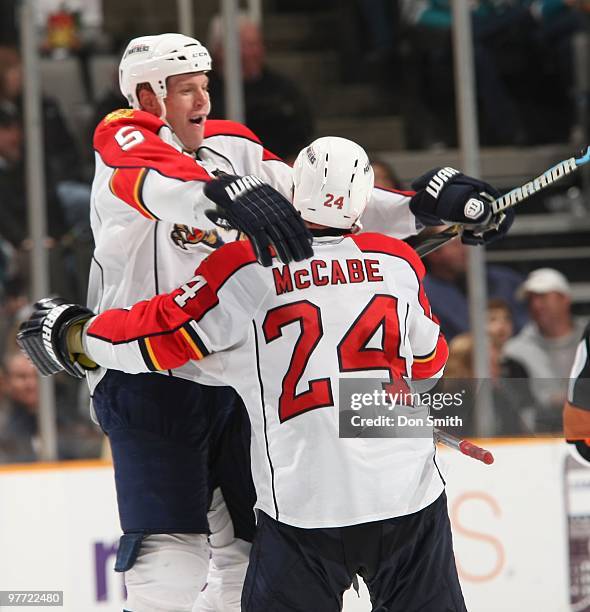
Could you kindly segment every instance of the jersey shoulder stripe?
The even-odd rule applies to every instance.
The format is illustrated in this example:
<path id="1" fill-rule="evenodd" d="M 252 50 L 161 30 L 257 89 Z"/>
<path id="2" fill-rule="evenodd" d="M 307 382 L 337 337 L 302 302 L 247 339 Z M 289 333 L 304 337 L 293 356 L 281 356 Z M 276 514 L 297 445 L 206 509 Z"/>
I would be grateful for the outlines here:
<path id="1" fill-rule="evenodd" d="M 113 195 L 129 204 L 145 217 L 151 220 L 158 220 L 157 216 L 150 212 L 143 200 L 142 195 L 143 184 L 148 170 L 145 168 L 116 168 L 113 172 L 109 184 L 109 188 Z"/>
<path id="2" fill-rule="evenodd" d="M 419 285 L 419 289 L 418 300 L 426 316 L 432 319 L 438 324 L 438 320 L 432 314 L 431 308 L 424 289 L 423 281 L 425 274 L 425 268 L 422 261 L 414 249 L 404 241 L 383 234 L 366 232 L 368 233 L 353 234 L 349 236 L 361 251 L 379 253 L 400 258 L 408 262 L 416 275 Z"/>
<path id="3" fill-rule="evenodd" d="M 416 193 L 415 191 L 411 190 L 401 190 L 393 188 L 390 188 L 375 184 L 374 188 L 384 191 L 407 197 L 413 197 Z"/>
<path id="4" fill-rule="evenodd" d="M 217 136 L 234 136 L 248 139 L 260 145 L 263 144 L 256 134 L 246 126 L 240 123 L 231 120 L 213 119 L 208 119 L 205 124 L 205 138 Z"/>
<path id="5" fill-rule="evenodd" d="M 94 147 L 105 164 L 113 168 L 129 168 L 154 170 L 167 177 L 185 181 L 195 180 L 204 181 L 211 180 L 208 174 L 193 158 L 183 154 L 172 146 L 163 141 L 157 134 L 166 125 L 162 120 L 147 112 L 130 109 L 123 109 L 130 112 L 116 111 L 103 119 L 97 126 L 94 136 Z"/>
<path id="6" fill-rule="evenodd" d="M 283 161 L 282 159 L 270 151 L 264 148 L 264 145 L 256 134 L 246 126 L 237 122 L 226 120 L 211 119 L 206 121 L 205 128 L 205 139 L 217 136 L 225 136 L 243 138 L 263 147 L 263 161 L 275 160 L 278 161 Z"/>
<path id="7" fill-rule="evenodd" d="M 363 252 L 370 252 L 379 253 L 396 257 L 403 259 L 408 262 L 418 277 L 420 281 L 424 278 L 425 273 L 425 269 L 423 264 L 415 250 L 404 241 L 383 234 L 367 232 L 366 233 L 352 234 L 348 237 L 353 240 L 359 249 Z"/>

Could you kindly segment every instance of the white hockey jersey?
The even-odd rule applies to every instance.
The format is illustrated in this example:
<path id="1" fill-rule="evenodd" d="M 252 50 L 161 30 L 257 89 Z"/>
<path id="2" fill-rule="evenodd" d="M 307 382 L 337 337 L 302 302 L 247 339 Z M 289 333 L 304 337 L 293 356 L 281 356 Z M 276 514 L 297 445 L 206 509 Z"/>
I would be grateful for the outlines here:
<path id="1" fill-rule="evenodd" d="M 246 404 L 252 427 L 252 471 L 257 493 L 257 507 L 281 522 L 304 528 L 329 527 L 358 524 L 416 512 L 433 502 L 441 494 L 444 484 L 436 463 L 433 439 L 339 438 L 339 381 L 344 378 L 376 377 L 425 379 L 440 376 L 448 355 L 447 345 L 432 314 L 422 286 L 424 266 L 416 254 L 406 243 L 380 234 L 363 234 L 317 239 L 314 245 L 315 256 L 308 261 L 265 268 L 257 263 L 250 243 L 242 241 L 227 245 L 204 260 L 191 280 L 172 293 L 160 295 L 127 309 L 110 310 L 90 320 L 86 327 L 85 352 L 102 366 L 134 373 L 175 368 L 191 360 L 197 380 L 200 372 L 236 389 Z"/>
<path id="2" fill-rule="evenodd" d="M 168 125 L 160 119 L 141 110 L 122 109 L 107 115 L 96 129 L 94 140 L 96 169 L 91 198 L 91 223 L 95 244 L 89 282 L 88 306 L 97 313 L 109 308 L 127 306 L 152 295 L 170 291 L 191 274 L 202 259 L 225 242 L 236 238 L 236 232 L 222 233 L 203 214 L 215 205 L 203 195 L 203 187 L 216 170 L 239 175 L 254 174 L 290 199 L 292 186 L 291 168 L 263 147 L 259 140 L 247 127 L 231 121 L 209 120 L 205 126 L 205 138 L 195 157 L 182 153 L 182 147 Z M 376 188 L 362 220 L 366 228 L 380 231 L 402 238 L 416 233 L 415 219 L 408 207 L 410 193 L 388 191 Z M 91 388 L 99 381 L 102 372 L 89 373 Z M 174 372 L 178 376 L 192 378 L 191 368 Z"/>

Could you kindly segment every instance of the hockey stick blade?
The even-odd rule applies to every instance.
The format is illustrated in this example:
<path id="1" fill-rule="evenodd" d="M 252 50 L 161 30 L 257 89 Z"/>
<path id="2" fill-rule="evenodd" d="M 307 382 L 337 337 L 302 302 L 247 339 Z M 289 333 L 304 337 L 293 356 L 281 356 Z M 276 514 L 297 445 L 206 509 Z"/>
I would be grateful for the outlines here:
<path id="1" fill-rule="evenodd" d="M 525 200 L 574 172 L 580 167 L 590 163 L 590 147 L 586 147 L 578 157 L 573 157 L 558 163 L 533 180 L 508 192 L 492 202 L 491 208 L 494 215 Z M 439 233 L 425 237 L 412 245 L 421 258 L 437 249 L 450 240 L 454 239 L 461 234 L 462 225 L 452 225 Z"/>

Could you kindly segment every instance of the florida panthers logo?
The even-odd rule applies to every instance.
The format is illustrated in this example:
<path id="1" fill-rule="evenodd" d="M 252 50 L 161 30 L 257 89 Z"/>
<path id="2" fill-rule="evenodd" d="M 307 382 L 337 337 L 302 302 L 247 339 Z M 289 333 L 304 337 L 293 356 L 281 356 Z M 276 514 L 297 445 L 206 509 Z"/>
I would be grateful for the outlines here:
<path id="1" fill-rule="evenodd" d="M 190 227 L 186 225 L 175 224 L 170 235 L 172 242 L 183 251 L 186 252 L 196 245 L 202 244 L 211 248 L 216 249 L 220 247 L 225 243 L 216 230 L 203 230 L 196 228 Z"/>

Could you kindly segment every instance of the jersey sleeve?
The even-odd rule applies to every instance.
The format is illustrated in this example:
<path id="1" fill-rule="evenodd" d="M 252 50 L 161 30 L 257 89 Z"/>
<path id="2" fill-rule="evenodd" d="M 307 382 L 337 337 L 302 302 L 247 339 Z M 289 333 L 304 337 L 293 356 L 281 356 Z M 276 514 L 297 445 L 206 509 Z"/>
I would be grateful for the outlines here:
<path id="1" fill-rule="evenodd" d="M 211 225 L 204 214 L 207 200 L 203 196 L 203 185 L 211 179 L 207 172 L 192 158 L 180 152 L 159 137 L 160 130 L 168 129 L 162 120 L 148 113 L 131 109 L 123 109 L 109 114 L 99 123 L 94 135 L 94 147 L 104 164 L 113 169 L 108 188 L 118 199 L 135 209 L 141 215 L 152 220 L 163 220 L 195 226 Z"/>
<path id="2" fill-rule="evenodd" d="M 216 251 L 200 264 L 193 278 L 171 293 L 159 295 L 128 308 L 108 310 L 92 318 L 85 327 L 84 346 L 86 354 L 100 366 L 132 373 L 167 370 L 179 367 L 191 360 L 200 360 L 211 354 L 222 351 L 243 341 L 249 332 L 249 324 L 258 306 L 256 300 L 259 271 L 253 251 L 249 242 L 242 241 L 229 244 Z M 244 275 L 244 268 L 249 266 L 251 270 Z"/>
<path id="3" fill-rule="evenodd" d="M 412 380 L 437 379 L 441 377 L 449 355 L 448 345 L 436 318 L 432 313 L 421 280 L 417 304 L 410 304 L 408 333 L 413 355 Z"/>
<path id="4" fill-rule="evenodd" d="M 574 440 L 579 439 L 590 439 L 590 323 L 586 328 L 577 349 L 569 380 L 567 400 L 565 404 L 563 416 L 564 424 L 564 432 L 566 439 Z"/>
<path id="5" fill-rule="evenodd" d="M 415 192 L 390 190 L 375 186 L 371 197 L 360 219 L 364 232 L 379 232 L 395 238 L 402 239 L 417 234 L 421 228 L 417 226 L 417 221 L 410 209 L 409 202 Z"/>

